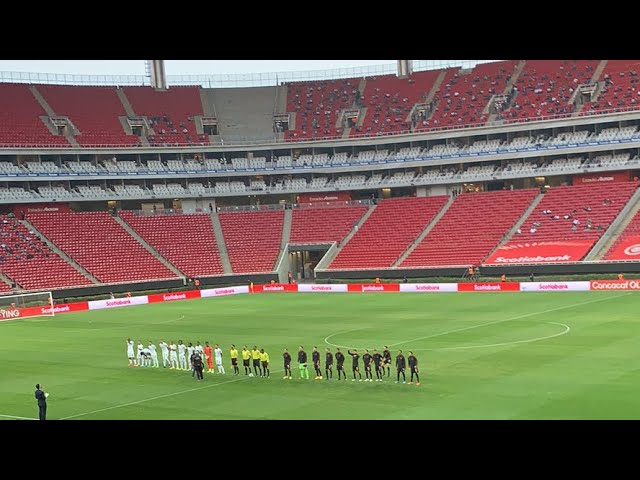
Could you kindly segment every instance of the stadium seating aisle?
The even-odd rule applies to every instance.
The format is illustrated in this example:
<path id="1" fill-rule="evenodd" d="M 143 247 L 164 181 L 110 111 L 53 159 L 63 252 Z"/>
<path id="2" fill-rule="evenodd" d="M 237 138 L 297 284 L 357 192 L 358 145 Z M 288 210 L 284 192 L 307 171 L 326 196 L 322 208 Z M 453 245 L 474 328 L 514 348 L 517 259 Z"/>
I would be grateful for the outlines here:
<path id="1" fill-rule="evenodd" d="M 63 259 L 49 249 L 41 239 L 16 220 L 1 215 L 0 220 L 0 271 L 16 282 L 25 290 L 50 289 L 73 286 L 92 285 L 91 281 L 77 271 Z M 0 285 L 5 285 L 3 281 Z"/>
<path id="2" fill-rule="evenodd" d="M 538 193 L 535 188 L 515 191 L 500 191 L 481 193 L 465 193 L 458 196 L 441 219 L 423 240 L 402 263 L 399 267 L 409 267 L 469 265 L 478 265 L 497 245 L 526 210 Z"/>
<path id="3" fill-rule="evenodd" d="M 267 272 L 274 271 L 275 264 L 280 250 L 284 217 L 284 210 L 276 210 L 274 211 L 233 212 L 224 212 L 219 214 L 225 242 L 232 267 L 234 273 Z"/>
<path id="4" fill-rule="evenodd" d="M 586 102 L 581 112 L 581 115 L 591 114 L 603 110 L 612 110 L 617 111 L 640 107 L 640 85 L 638 79 L 638 70 L 640 70 L 640 61 L 636 60 L 609 60 L 599 79 L 605 83 L 598 96 L 597 101 L 593 102 Z"/>
<path id="5" fill-rule="evenodd" d="M 396 198 L 382 200 L 371 215 L 357 232 L 338 254 L 330 266 L 330 269 L 357 269 L 390 267 L 442 208 L 448 200 L 447 196 Z"/>
<path id="6" fill-rule="evenodd" d="M 184 215 L 180 214 L 148 216 L 135 215 L 129 211 L 121 211 L 120 215 L 136 232 L 165 258 L 182 272 L 191 277 L 221 275 L 223 271 L 210 216 L 205 214 Z"/>
<path id="7" fill-rule="evenodd" d="M 174 274 L 148 252 L 132 237 L 106 212 L 84 212 L 80 213 L 30 214 L 26 217 L 33 225 L 63 251 L 103 283 L 175 278 Z"/>
<path id="8" fill-rule="evenodd" d="M 320 207 L 298 208 L 293 210 L 290 243 L 307 243 L 338 242 L 345 238 L 354 226 L 366 212 L 368 207 L 364 206 L 340 206 L 336 207 Z"/>
<path id="9" fill-rule="evenodd" d="M 75 138 L 80 145 L 139 145 L 139 138 L 134 135 L 126 135 L 118 117 L 127 115 L 117 94 L 116 87 L 53 85 L 37 85 L 38 90 L 57 115 L 67 116 L 80 132 Z"/>
<path id="10" fill-rule="evenodd" d="M 640 210 L 634 216 L 623 232 L 619 236 L 603 257 L 604 260 L 637 260 L 637 256 L 640 251 L 638 247 L 640 244 Z"/>

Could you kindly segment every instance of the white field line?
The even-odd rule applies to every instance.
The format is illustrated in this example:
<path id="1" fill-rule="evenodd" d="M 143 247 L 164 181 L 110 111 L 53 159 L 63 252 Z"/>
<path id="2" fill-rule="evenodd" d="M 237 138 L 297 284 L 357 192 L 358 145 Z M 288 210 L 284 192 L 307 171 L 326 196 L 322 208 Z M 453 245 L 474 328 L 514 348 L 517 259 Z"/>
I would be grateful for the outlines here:
<path id="1" fill-rule="evenodd" d="M 91 411 L 60 418 L 62 420 L 70 419 L 102 412 L 151 401 L 197 391 L 222 385 L 245 380 L 256 377 L 243 376 L 243 377 L 212 384 L 210 384 L 181 391 L 163 395 L 148 398 L 132 402 L 124 403 Z M 278 373 L 284 371 L 284 369 L 272 371 L 270 373 Z"/>
<path id="2" fill-rule="evenodd" d="M 153 323 L 153 325 L 156 325 L 170 323 L 175 321 L 179 321 L 184 319 L 186 317 L 183 315 L 176 319 L 172 319 L 164 321 Z"/>
<path id="3" fill-rule="evenodd" d="M 602 298 L 555 308 L 526 314 L 495 321 L 452 330 L 439 333 L 416 338 L 388 345 L 390 347 L 405 344 L 411 342 L 442 336 L 450 334 L 482 327 L 520 319 L 576 307 L 615 299 L 630 295 L 635 292 L 629 292 L 624 294 L 613 297 Z M 340 333 L 348 333 L 348 331 L 331 334 L 325 338 L 325 343 L 333 347 L 346 348 L 352 348 L 342 345 L 336 345 L 329 342 L 328 339 Z M 349 330 L 352 331 L 359 329 Z"/>
<path id="4" fill-rule="evenodd" d="M 0 417 L 10 418 L 12 419 L 29 420 L 39 420 L 35 418 L 17 416 L 0 414 Z"/>

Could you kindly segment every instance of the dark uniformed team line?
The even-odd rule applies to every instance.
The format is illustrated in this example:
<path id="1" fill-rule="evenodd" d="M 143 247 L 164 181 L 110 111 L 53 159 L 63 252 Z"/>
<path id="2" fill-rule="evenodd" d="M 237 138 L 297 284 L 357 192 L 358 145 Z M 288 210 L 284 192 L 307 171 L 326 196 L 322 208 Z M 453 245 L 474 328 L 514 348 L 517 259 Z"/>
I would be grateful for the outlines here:
<path id="1" fill-rule="evenodd" d="M 381 355 L 375 348 L 372 355 L 367 348 L 362 356 L 365 376 L 364 381 L 373 382 L 372 364 L 375 370 L 376 381 L 381 382 L 385 376 L 390 377 L 392 359 L 390 350 L 385 346 Z M 399 349 L 395 359 L 397 378 L 395 383 L 400 383 L 400 376 L 404 385 L 406 381 L 405 370 L 408 362 L 411 374 L 409 384 L 413 384 L 415 375 L 415 385 L 420 386 L 418 366 L 418 360 L 411 350 L 407 359 Z M 344 369 L 345 355 L 336 347 L 335 357 L 330 348 L 326 348 L 325 359 L 325 380 L 332 380 L 333 372 L 334 356 L 338 380 L 347 380 L 347 374 Z M 352 381 L 363 381 L 362 374 L 360 370 L 360 355 L 356 349 L 348 349 L 347 353 L 352 357 Z M 310 379 L 307 363 L 307 352 L 300 345 L 297 358 L 300 375 L 300 379 Z M 317 347 L 313 347 L 312 356 L 312 361 L 315 372 L 315 380 L 323 380 L 320 355 Z M 291 370 L 291 363 L 292 359 L 287 349 L 285 349 L 283 355 L 285 375 L 283 379 L 292 379 Z"/>

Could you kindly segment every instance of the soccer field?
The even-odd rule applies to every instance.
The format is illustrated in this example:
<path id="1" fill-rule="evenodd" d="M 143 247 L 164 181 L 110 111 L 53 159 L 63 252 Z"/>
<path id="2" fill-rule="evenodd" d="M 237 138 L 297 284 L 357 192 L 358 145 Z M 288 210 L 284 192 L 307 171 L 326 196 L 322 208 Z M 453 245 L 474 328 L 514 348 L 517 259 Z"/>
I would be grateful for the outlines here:
<path id="1" fill-rule="evenodd" d="M 362 294 L 271 294 L 243 295 L 75 313 L 31 319 L 0 322 L 0 419 L 38 418 L 33 386 L 40 382 L 48 393 L 48 419 L 623 419 L 640 419 L 640 321 L 640 293 L 612 292 L 516 293 Z M 310 380 L 300 380 L 296 362 L 298 345 L 303 345 L 310 356 L 313 345 L 319 348 L 324 369 L 324 348 L 331 347 L 379 348 L 388 345 L 395 359 L 396 350 L 413 351 L 420 361 L 421 385 L 395 384 L 394 372 L 382 382 L 351 382 L 351 358 L 345 362 L 349 380 L 338 382 L 335 367 L 333 381 L 316 380 L 310 363 Z M 144 342 L 175 341 L 220 343 L 227 375 L 206 374 L 203 382 L 194 381 L 189 372 L 162 369 L 128 367 L 126 338 Z M 271 356 L 271 379 L 253 378 L 232 375 L 228 353 L 230 344 L 264 347 Z M 286 346 L 292 354 L 293 380 L 282 380 L 282 351 Z"/>

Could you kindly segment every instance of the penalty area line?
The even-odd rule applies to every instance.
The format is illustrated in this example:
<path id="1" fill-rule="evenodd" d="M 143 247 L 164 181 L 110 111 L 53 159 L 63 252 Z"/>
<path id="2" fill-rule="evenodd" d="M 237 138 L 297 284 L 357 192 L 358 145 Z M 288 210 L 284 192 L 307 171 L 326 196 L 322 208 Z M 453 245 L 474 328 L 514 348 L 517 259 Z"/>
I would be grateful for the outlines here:
<path id="1" fill-rule="evenodd" d="M 35 418 L 18 416 L 10 415 L 0 414 L 0 417 L 8 418 L 12 419 L 27 420 L 39 420 Z"/>
<path id="2" fill-rule="evenodd" d="M 148 398 L 132 402 L 112 406 L 72 415 L 60 418 L 60 420 L 64 420 L 71 419 L 102 412 L 139 404 L 165 398 L 188 393 L 218 386 L 246 380 L 250 378 L 257 378 L 255 377 L 243 376 L 245 377 L 225 381 L 193 388 L 181 391 L 163 395 Z M 271 372 L 274 373 L 278 373 L 284 371 L 282 369 Z"/>

